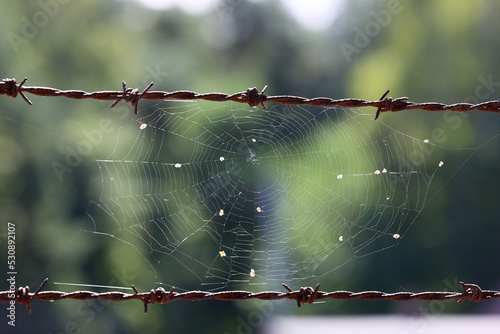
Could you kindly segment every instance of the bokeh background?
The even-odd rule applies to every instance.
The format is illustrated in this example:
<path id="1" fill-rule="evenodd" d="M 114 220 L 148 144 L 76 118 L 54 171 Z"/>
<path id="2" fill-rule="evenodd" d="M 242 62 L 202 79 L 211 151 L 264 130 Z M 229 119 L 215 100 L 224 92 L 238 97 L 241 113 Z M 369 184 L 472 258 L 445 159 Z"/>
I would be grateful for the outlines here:
<path id="1" fill-rule="evenodd" d="M 154 80 L 156 90 L 185 90 L 232 93 L 269 84 L 268 95 L 290 94 L 309 97 L 326 96 L 335 98 L 352 97 L 375 100 L 388 88 L 392 97 L 409 96 L 411 101 L 478 102 L 499 99 L 500 86 L 498 1 L 457 2 L 453 1 L 293 1 L 261 0 L 182 1 L 149 3 L 129 0 L 103 1 L 81 1 L 43 0 L 3 2 L 0 12 L 0 71 L 2 78 L 29 78 L 27 85 L 86 90 L 121 90 L 121 81 L 139 89 Z M 29 96 L 35 105 L 29 106 L 20 98 L 0 97 L 0 236 L 0 265 L 6 269 L 6 223 L 16 222 L 18 284 L 36 288 L 45 277 L 55 281 L 129 286 L 135 273 L 109 269 L 114 250 L 99 239 L 82 238 L 80 233 L 89 201 L 100 196 L 94 180 L 96 167 L 92 159 L 109 153 L 116 141 L 110 135 L 61 180 L 55 174 L 51 163 L 63 160 L 68 146 L 73 147 L 84 138 L 83 129 L 94 129 L 106 114 L 126 135 L 130 120 L 110 111 L 108 102 Z M 349 275 L 337 289 L 399 291 L 458 290 L 457 280 L 474 283 L 488 289 L 500 289 L 498 262 L 500 226 L 499 115 L 475 111 L 465 115 L 415 111 L 381 115 L 402 131 L 415 135 L 437 128 L 444 129 L 448 139 L 442 145 L 451 148 L 477 148 L 472 156 L 450 150 L 450 162 L 457 166 L 454 177 L 434 180 L 441 186 L 399 246 L 352 262 Z M 498 302 L 435 305 L 423 302 L 386 302 L 338 301 L 298 308 L 292 303 L 273 303 L 271 308 L 260 302 L 182 302 L 150 306 L 147 316 L 137 302 L 62 301 L 51 303 L 34 301 L 32 316 L 19 306 L 16 315 L 16 330 L 52 333 L 105 332 L 189 332 L 230 333 L 243 331 L 242 322 L 254 314 L 264 320 L 276 315 L 352 315 L 392 313 L 422 316 L 455 312 L 488 314 L 500 312 Z M 145 291 L 155 287 L 153 280 L 133 283 Z M 73 291 L 81 288 L 50 285 L 46 289 Z M 260 331 L 263 323 L 254 321 L 249 330 Z M 0 323 L 0 330 L 10 330 L 4 318 Z M 9 289 L 4 279 L 0 291 Z M 125 110 L 133 117 L 131 107 Z"/>

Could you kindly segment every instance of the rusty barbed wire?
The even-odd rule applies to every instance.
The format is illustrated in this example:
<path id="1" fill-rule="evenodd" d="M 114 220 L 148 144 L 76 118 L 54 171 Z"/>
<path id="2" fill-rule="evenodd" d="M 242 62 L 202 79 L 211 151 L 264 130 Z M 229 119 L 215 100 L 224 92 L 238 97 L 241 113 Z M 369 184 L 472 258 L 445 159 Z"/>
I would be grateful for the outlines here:
<path id="1" fill-rule="evenodd" d="M 156 100 L 176 99 L 181 100 L 204 100 L 218 102 L 230 101 L 248 104 L 252 107 L 260 105 L 265 109 L 265 103 L 270 102 L 289 105 L 307 105 L 327 107 L 337 106 L 353 108 L 366 107 L 373 107 L 377 108 L 375 119 L 383 112 L 394 112 L 406 110 L 419 109 L 430 111 L 444 111 L 465 112 L 475 110 L 500 113 L 500 100 L 489 101 L 477 104 L 465 103 L 446 104 L 433 102 L 417 103 L 409 101 L 408 97 L 393 98 L 387 97 L 389 90 L 385 92 L 379 100 L 373 101 L 352 98 L 336 99 L 323 97 L 309 98 L 288 95 L 272 96 L 264 95 L 267 85 L 260 93 L 256 87 L 251 87 L 244 91 L 233 94 L 215 93 L 208 93 L 202 94 L 190 91 L 182 90 L 170 92 L 156 91 L 149 91 L 153 84 L 149 84 L 141 93 L 138 89 L 127 88 L 124 80 L 122 83 L 123 91 L 107 91 L 87 92 L 80 90 L 61 90 L 53 88 L 32 86 L 34 87 L 23 86 L 28 81 L 26 77 L 19 85 L 15 79 L 5 78 L 0 83 L 0 93 L 13 97 L 21 95 L 26 102 L 31 105 L 31 101 L 26 97 L 25 93 L 41 96 L 63 96 L 73 99 L 83 99 L 114 100 L 113 107 L 122 100 L 132 104 L 137 115 L 138 109 L 138 104 L 141 99 Z"/>
<path id="2" fill-rule="evenodd" d="M 144 305 L 144 311 L 147 312 L 148 305 L 156 303 L 164 304 L 176 300 L 198 301 L 203 300 L 220 300 L 229 301 L 253 299 L 268 300 L 278 300 L 283 299 L 296 300 L 298 307 L 307 303 L 311 304 L 318 300 L 327 299 L 349 300 L 353 299 L 407 301 L 412 300 L 441 301 L 458 299 L 458 304 L 466 300 L 477 302 L 500 298 L 500 291 L 483 290 L 477 285 L 460 282 L 463 292 L 405 292 L 387 293 L 379 291 L 370 291 L 358 292 L 344 291 L 324 292 L 319 290 L 320 284 L 315 287 L 303 287 L 295 291 L 283 283 L 287 292 L 267 291 L 254 293 L 247 291 L 227 291 L 217 292 L 191 291 L 178 293 L 173 286 L 168 293 L 162 287 L 141 293 L 133 286 L 134 294 L 129 294 L 117 291 L 101 293 L 89 291 L 62 292 L 58 291 L 42 291 L 49 279 L 45 279 L 34 293 L 30 293 L 29 286 L 21 287 L 14 291 L 0 291 L 0 301 L 9 303 L 13 301 L 26 306 L 31 314 L 31 303 L 35 300 L 51 301 L 69 299 L 81 300 L 98 299 L 114 301 L 141 300 Z M 404 97 L 394 99 L 387 97 L 388 89 L 377 102 L 352 98 L 342 99 L 333 99 L 324 97 L 308 98 L 288 95 L 268 96 L 264 94 L 267 86 L 260 92 L 254 86 L 236 94 L 211 93 L 201 94 L 194 92 L 181 90 L 172 92 L 150 91 L 153 83 L 149 84 L 141 93 L 138 89 L 127 88 L 123 80 L 123 91 L 109 91 L 87 92 L 80 90 L 61 90 L 53 88 L 24 86 L 27 78 L 18 84 L 16 79 L 6 79 L 0 81 L 0 93 L 13 97 L 20 95 L 29 105 L 33 104 L 24 93 L 42 96 L 63 96 L 74 99 L 115 100 L 110 107 L 113 107 L 122 100 L 131 104 L 138 113 L 138 104 L 141 99 L 156 100 L 176 99 L 181 100 L 204 100 L 218 102 L 230 101 L 248 104 L 252 107 L 260 105 L 265 109 L 265 103 L 270 102 L 289 105 L 307 105 L 328 107 L 335 106 L 356 108 L 369 106 L 377 108 L 375 119 L 379 117 L 380 113 L 390 111 L 394 112 L 415 109 L 434 111 L 445 111 L 464 112 L 474 110 L 500 113 L 500 100 L 491 101 L 478 104 L 458 103 L 449 105 L 431 102 L 425 103 L 415 103 Z"/>
<path id="3" fill-rule="evenodd" d="M 462 288 L 462 292 L 422 292 L 418 293 L 406 292 L 387 293 L 379 291 L 367 291 L 361 292 L 341 291 L 327 292 L 319 291 L 320 283 L 315 288 L 309 287 L 302 287 L 298 290 L 294 291 L 283 282 L 284 288 L 289 292 L 266 291 L 254 293 L 247 291 L 226 291 L 218 292 L 192 291 L 177 293 L 173 286 L 168 293 L 162 286 L 147 292 L 141 293 L 132 285 L 134 293 L 130 294 L 116 291 L 100 293 L 89 291 L 62 292 L 58 291 L 41 291 L 48 281 L 46 278 L 34 293 L 29 293 L 29 286 L 19 288 L 14 291 L 0 291 L 0 302 L 9 303 L 13 301 L 27 306 L 28 313 L 31 313 L 31 303 L 35 300 L 54 301 L 68 299 L 80 300 L 99 299 L 113 301 L 138 300 L 142 301 L 144 305 L 144 312 L 147 313 L 148 305 L 157 303 L 164 304 L 176 300 L 186 300 L 190 301 L 213 300 L 232 301 L 254 299 L 271 301 L 283 299 L 296 300 L 298 307 L 306 303 L 311 304 L 319 300 L 326 299 L 349 300 L 355 299 L 368 300 L 379 300 L 408 301 L 412 300 L 441 301 L 458 299 L 459 304 L 465 300 L 480 302 L 500 298 L 500 292 L 492 290 L 482 290 L 478 285 L 459 282 Z"/>

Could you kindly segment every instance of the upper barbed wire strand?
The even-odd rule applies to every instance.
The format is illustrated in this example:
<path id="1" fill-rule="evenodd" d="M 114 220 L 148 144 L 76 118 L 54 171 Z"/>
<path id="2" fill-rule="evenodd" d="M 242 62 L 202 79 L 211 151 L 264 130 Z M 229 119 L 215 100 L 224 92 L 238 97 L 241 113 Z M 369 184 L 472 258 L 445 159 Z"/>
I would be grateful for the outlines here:
<path id="1" fill-rule="evenodd" d="M 379 100 L 373 101 L 353 98 L 335 99 L 324 97 L 308 98 L 289 95 L 268 96 L 264 94 L 267 86 L 259 93 L 256 87 L 251 87 L 244 91 L 233 94 L 215 93 L 200 93 L 184 90 L 170 92 L 158 91 L 149 91 L 153 83 L 149 84 L 141 93 L 137 89 L 126 88 L 126 84 L 123 80 L 123 91 L 106 91 L 88 92 L 80 90 L 61 90 L 47 87 L 25 86 L 26 77 L 19 85 L 15 79 L 5 78 L 0 83 L 0 93 L 13 97 L 20 94 L 29 104 L 33 104 L 23 93 L 28 93 L 40 96 L 62 96 L 73 99 L 115 100 L 111 107 L 115 106 L 122 99 L 132 104 L 136 113 L 140 99 L 157 100 L 175 99 L 180 100 L 203 100 L 217 102 L 231 101 L 248 104 L 252 107 L 260 105 L 265 109 L 264 103 L 271 102 L 288 105 L 307 105 L 327 107 L 337 106 L 350 108 L 373 107 L 377 108 L 375 119 L 379 117 L 380 113 L 390 111 L 394 112 L 406 110 L 419 109 L 430 111 L 444 111 L 465 112 L 475 110 L 500 113 L 500 100 L 495 100 L 477 104 L 465 103 L 446 104 L 433 102 L 418 103 L 409 101 L 407 97 L 396 98 L 386 97 L 389 92 L 388 89 Z"/>

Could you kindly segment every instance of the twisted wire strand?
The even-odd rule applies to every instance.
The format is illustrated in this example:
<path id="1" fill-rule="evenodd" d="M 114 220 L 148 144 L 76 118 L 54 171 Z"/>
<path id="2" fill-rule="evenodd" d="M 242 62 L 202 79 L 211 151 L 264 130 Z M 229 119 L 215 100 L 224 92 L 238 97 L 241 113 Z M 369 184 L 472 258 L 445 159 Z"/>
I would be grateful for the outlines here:
<path id="1" fill-rule="evenodd" d="M 33 87 L 24 86 L 27 80 L 26 76 L 20 84 L 13 78 L 3 79 L 0 83 L 0 94 L 15 97 L 19 94 L 29 105 L 33 103 L 26 97 L 25 93 L 41 96 L 62 96 L 73 99 L 83 99 L 114 100 L 113 107 L 122 100 L 132 104 L 136 114 L 138 110 L 138 104 L 141 99 L 156 100 L 176 99 L 181 100 L 204 100 L 218 102 L 230 101 L 248 104 L 252 107 L 260 105 L 265 109 L 265 103 L 270 102 L 289 105 L 307 105 L 329 107 L 335 106 L 355 108 L 371 106 L 377 108 L 375 119 L 383 112 L 394 112 L 406 110 L 419 109 L 431 111 L 444 111 L 465 112 L 475 110 L 500 113 L 500 100 L 495 100 L 477 104 L 465 103 L 457 103 L 448 105 L 434 102 L 417 103 L 409 101 L 408 97 L 393 98 L 387 97 L 388 89 L 378 101 L 371 101 L 353 98 L 335 99 L 324 97 L 308 98 L 289 95 L 270 96 L 264 95 L 267 85 L 260 93 L 256 87 L 251 87 L 244 91 L 233 94 L 216 93 L 208 93 L 202 94 L 185 90 L 169 92 L 159 91 L 150 91 L 153 81 L 141 93 L 138 89 L 127 88 L 124 80 L 122 83 L 123 91 L 106 91 L 88 92 L 80 90 L 61 90 L 53 88 L 32 86 Z"/>
<path id="2" fill-rule="evenodd" d="M 163 304 L 176 300 L 188 300 L 192 301 L 213 299 L 228 301 L 252 299 L 275 300 L 285 299 L 296 300 L 298 307 L 307 303 L 311 304 L 318 300 L 327 299 L 349 300 L 354 299 L 407 301 L 415 299 L 431 301 L 440 301 L 458 299 L 458 304 L 466 300 L 480 302 L 500 297 L 500 291 L 484 290 L 474 284 L 467 284 L 460 282 L 463 292 L 405 292 L 387 293 L 379 291 L 367 291 L 361 292 L 341 291 L 327 292 L 319 291 L 319 284 L 315 287 L 302 287 L 298 290 L 294 291 L 284 283 L 283 285 L 287 292 L 266 291 L 256 293 L 245 291 L 228 291 L 218 292 L 192 291 L 177 293 L 173 287 L 168 293 L 162 288 L 153 289 L 149 292 L 141 293 L 133 286 L 134 294 L 119 292 L 110 292 L 100 293 L 89 291 L 62 292 L 58 291 L 41 291 L 48 281 L 47 278 L 34 293 L 30 293 L 28 286 L 19 288 L 14 291 L 0 291 L 0 302 L 16 302 L 26 306 L 30 314 L 32 300 L 47 300 L 51 301 L 67 299 L 83 300 L 96 299 L 115 301 L 132 300 L 141 300 L 144 304 L 144 311 L 147 312 L 148 304 L 158 303 Z M 379 100 L 373 101 L 352 98 L 342 99 L 333 99 L 324 97 L 308 98 L 288 95 L 268 96 L 264 94 L 267 86 L 260 92 L 254 87 L 234 94 L 212 93 L 200 94 L 195 92 L 182 90 L 172 92 L 150 91 L 153 83 L 149 84 L 141 93 L 138 89 L 127 88 L 123 80 L 123 91 L 109 91 L 87 92 L 80 90 L 62 90 L 45 87 L 25 87 L 26 77 L 19 85 L 16 80 L 7 78 L 0 81 L 0 93 L 14 98 L 20 95 L 29 105 L 33 104 L 24 93 L 42 96 L 62 96 L 73 99 L 81 99 L 114 100 L 112 108 L 122 100 L 133 105 L 136 114 L 138 110 L 138 104 L 141 99 L 154 100 L 176 99 L 181 100 L 204 100 L 218 102 L 230 101 L 248 104 L 252 107 L 260 105 L 265 109 L 265 103 L 270 102 L 289 105 L 307 105 L 328 107 L 335 106 L 356 108 L 369 106 L 377 108 L 375 119 L 383 112 L 417 109 L 432 111 L 445 111 L 464 112 L 475 110 L 500 113 L 500 100 L 495 100 L 477 104 L 459 103 L 449 105 L 434 102 L 420 103 L 411 102 L 406 96 L 394 99 L 387 97 L 389 91 L 385 92 Z"/>
<path id="3" fill-rule="evenodd" d="M 407 301 L 416 299 L 430 301 L 441 301 L 458 299 L 459 304 L 465 300 L 480 302 L 500 298 L 500 292 L 492 290 L 482 290 L 478 285 L 459 282 L 462 288 L 462 292 L 401 292 L 389 293 L 378 291 L 368 291 L 358 292 L 344 291 L 324 292 L 319 290 L 320 284 L 317 284 L 315 288 L 309 287 L 302 287 L 298 290 L 294 291 L 283 282 L 283 286 L 288 292 L 266 291 L 256 293 L 247 291 L 224 291 L 220 292 L 190 291 L 177 293 L 173 286 L 168 293 L 163 287 L 152 289 L 148 292 L 141 293 L 133 286 L 134 293 L 130 294 L 116 291 L 100 293 L 91 291 L 76 291 L 72 292 L 50 291 L 41 291 L 48 281 L 46 278 L 34 293 L 29 293 L 29 286 L 21 287 L 14 291 L 0 291 L 0 302 L 9 303 L 13 301 L 27 306 L 29 314 L 31 311 L 31 303 L 35 300 L 54 301 L 68 299 L 80 300 L 99 299 L 113 301 L 138 300 L 143 301 L 145 314 L 147 313 L 148 305 L 157 303 L 164 304 L 176 300 L 186 300 L 191 301 L 214 300 L 230 301 L 256 299 L 269 301 L 283 299 L 296 300 L 298 307 L 306 303 L 311 304 L 318 300 L 326 299 L 349 300 L 353 299 Z"/>

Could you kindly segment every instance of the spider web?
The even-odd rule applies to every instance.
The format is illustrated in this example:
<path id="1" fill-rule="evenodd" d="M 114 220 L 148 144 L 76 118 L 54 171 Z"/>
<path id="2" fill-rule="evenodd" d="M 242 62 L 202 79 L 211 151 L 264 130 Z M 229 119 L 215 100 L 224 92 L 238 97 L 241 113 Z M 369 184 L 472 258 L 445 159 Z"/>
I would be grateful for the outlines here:
<path id="1" fill-rule="evenodd" d="M 190 282 L 205 290 L 217 290 L 287 282 L 297 286 L 317 281 L 356 258 L 363 257 L 395 246 L 400 242 L 426 205 L 434 176 L 447 168 L 442 164 L 449 149 L 399 131 L 359 110 L 274 105 L 265 110 L 234 103 L 176 102 L 166 101 L 139 113 L 131 140 L 121 135 L 111 156 L 97 161 L 102 184 L 101 197 L 90 202 L 87 212 L 88 223 L 83 230 L 102 236 L 111 237 L 128 246 L 164 285 L 188 288 Z"/>

